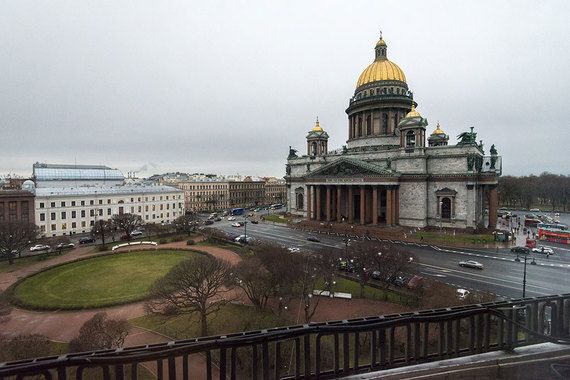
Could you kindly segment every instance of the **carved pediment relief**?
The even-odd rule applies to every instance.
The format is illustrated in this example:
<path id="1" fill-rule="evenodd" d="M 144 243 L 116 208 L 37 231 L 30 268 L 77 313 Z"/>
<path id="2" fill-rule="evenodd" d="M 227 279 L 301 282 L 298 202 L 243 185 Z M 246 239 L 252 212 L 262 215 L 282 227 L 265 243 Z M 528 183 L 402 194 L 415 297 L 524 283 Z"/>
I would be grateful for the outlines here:
<path id="1" fill-rule="evenodd" d="M 377 175 L 391 175 L 390 171 L 364 161 L 349 159 L 341 159 L 324 166 L 310 174 L 311 177 L 316 176 L 354 176 Z"/>

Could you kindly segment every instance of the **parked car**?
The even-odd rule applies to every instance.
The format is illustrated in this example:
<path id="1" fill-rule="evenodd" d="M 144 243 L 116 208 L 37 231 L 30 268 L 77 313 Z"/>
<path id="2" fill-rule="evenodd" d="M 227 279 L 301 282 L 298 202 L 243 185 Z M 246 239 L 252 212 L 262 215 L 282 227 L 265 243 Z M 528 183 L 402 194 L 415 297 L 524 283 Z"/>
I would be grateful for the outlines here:
<path id="1" fill-rule="evenodd" d="M 235 221 L 236 219 L 236 217 L 232 216 L 230 216 L 226 219 L 229 221 Z"/>
<path id="2" fill-rule="evenodd" d="M 464 267 L 477 269 L 481 270 L 484 268 L 483 264 L 473 260 L 470 260 L 466 261 L 461 261 L 457 264 L 461 267 Z"/>
<path id="3" fill-rule="evenodd" d="M 355 272 L 355 268 L 352 260 L 348 261 L 344 260 L 340 260 L 342 261 L 339 261 L 338 268 L 339 270 L 351 273 Z"/>
<path id="4" fill-rule="evenodd" d="M 85 244 L 94 243 L 95 241 L 96 240 L 92 237 L 83 237 L 79 239 L 79 244 Z"/>
<path id="5" fill-rule="evenodd" d="M 220 217 L 216 217 L 214 220 L 217 222 L 221 221 L 223 219 Z"/>
<path id="6" fill-rule="evenodd" d="M 511 248 L 511 252 L 521 254 L 529 254 L 530 252 L 529 248 L 525 247 L 524 247 L 516 246 L 518 247 L 513 247 Z"/>
<path id="7" fill-rule="evenodd" d="M 371 278 L 377 280 L 381 280 L 381 272 L 377 271 L 373 271 L 371 275 Z"/>
<path id="8" fill-rule="evenodd" d="M 307 237 L 307 241 L 316 242 L 320 242 L 320 239 L 316 236 L 310 235 Z"/>
<path id="9" fill-rule="evenodd" d="M 463 300 L 468 296 L 470 292 L 468 290 L 459 288 L 461 289 L 457 289 L 457 295 L 459 299 Z"/>
<path id="10" fill-rule="evenodd" d="M 240 227 L 242 226 L 239 222 L 235 222 L 230 225 L 233 227 Z"/>
<path id="11" fill-rule="evenodd" d="M 532 248 L 532 252 L 546 254 L 554 254 L 554 250 L 552 248 L 543 246 L 537 246 L 539 247 Z"/>
<path id="12" fill-rule="evenodd" d="M 204 221 L 204 225 L 210 225 L 214 224 L 214 221 L 210 219 Z"/>
<path id="13" fill-rule="evenodd" d="M 257 220 L 251 220 L 251 223 L 254 224 L 259 224 L 259 221 Z"/>
<path id="14" fill-rule="evenodd" d="M 234 239 L 235 242 L 245 244 L 251 243 L 253 240 L 252 236 L 240 235 Z"/>
<path id="15" fill-rule="evenodd" d="M 56 246 L 57 249 L 61 249 L 74 248 L 75 246 L 75 244 L 73 243 L 61 243 Z"/>
<path id="16" fill-rule="evenodd" d="M 422 283 L 423 281 L 423 277 L 416 275 L 414 275 L 408 282 L 406 286 L 410 289 L 415 289 L 419 287 Z"/>
<path id="17" fill-rule="evenodd" d="M 31 247 L 30 246 L 30 251 L 40 251 L 49 250 L 51 246 L 42 244 L 38 244 Z"/>
<path id="18" fill-rule="evenodd" d="M 409 279 L 406 277 L 402 275 L 398 275 L 400 276 L 396 276 L 393 281 L 393 284 L 399 287 L 403 287 L 404 286 L 408 283 Z"/>
<path id="19" fill-rule="evenodd" d="M 298 247 L 289 247 L 287 248 L 289 252 L 294 253 L 298 253 L 300 252 L 300 248 Z"/>
<path id="20" fill-rule="evenodd" d="M 136 231 L 131 232 L 131 237 L 139 236 L 143 235 L 143 232 L 138 230 L 134 230 Z"/>

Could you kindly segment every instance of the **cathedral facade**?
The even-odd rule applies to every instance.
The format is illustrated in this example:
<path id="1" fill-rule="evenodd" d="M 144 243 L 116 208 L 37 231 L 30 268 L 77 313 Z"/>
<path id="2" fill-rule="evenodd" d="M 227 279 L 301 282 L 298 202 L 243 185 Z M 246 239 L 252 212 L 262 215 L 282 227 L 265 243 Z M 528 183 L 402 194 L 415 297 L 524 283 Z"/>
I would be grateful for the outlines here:
<path id="1" fill-rule="evenodd" d="M 306 155 L 298 155 L 296 150 L 290 149 L 286 167 L 288 210 L 291 214 L 318 221 L 387 226 L 471 228 L 483 227 L 487 218 L 489 228 L 495 228 L 497 217 L 497 185 L 501 170 L 501 159 L 493 145 L 487 157 L 484 152 L 482 140 L 478 142 L 473 128 L 460 134 L 455 145 L 449 145 L 449 137 L 438 125 L 430 135 L 426 136 L 428 121 L 418 112 L 403 71 L 387 58 L 387 45 L 381 37 L 375 47 L 375 59 L 361 74 L 346 112 L 348 116 L 348 138 L 346 146 L 334 151 L 328 151 L 329 135 L 321 126 L 318 120 L 307 136 Z"/>

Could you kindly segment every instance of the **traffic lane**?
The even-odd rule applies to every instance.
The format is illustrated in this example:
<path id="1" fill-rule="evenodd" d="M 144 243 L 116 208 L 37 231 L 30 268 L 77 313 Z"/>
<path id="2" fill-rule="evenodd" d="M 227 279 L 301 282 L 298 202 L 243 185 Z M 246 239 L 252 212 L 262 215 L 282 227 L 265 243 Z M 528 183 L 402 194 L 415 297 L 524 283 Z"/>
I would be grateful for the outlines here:
<path id="1" fill-rule="evenodd" d="M 470 269 L 462 269 L 458 266 L 458 262 L 466 259 L 458 254 L 437 252 L 427 253 L 423 250 L 413 250 L 420 263 L 448 271 L 453 275 L 461 273 L 465 280 L 478 282 L 482 284 L 492 284 L 497 287 L 495 293 L 502 293 L 506 294 L 514 288 L 522 288 L 522 284 L 524 271 L 524 263 L 510 260 L 481 259 L 477 260 L 483 264 L 485 268 L 482 270 Z M 568 270 L 534 265 L 530 265 L 527 261 L 527 289 L 534 293 L 542 295 L 566 293 L 570 290 L 570 279 L 568 275 Z"/>

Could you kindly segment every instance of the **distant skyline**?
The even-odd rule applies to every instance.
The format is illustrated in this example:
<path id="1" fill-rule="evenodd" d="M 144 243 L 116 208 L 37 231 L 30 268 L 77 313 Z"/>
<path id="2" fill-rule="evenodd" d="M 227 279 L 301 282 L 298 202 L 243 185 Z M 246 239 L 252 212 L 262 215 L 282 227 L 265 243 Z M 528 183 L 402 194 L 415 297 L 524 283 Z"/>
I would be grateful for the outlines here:
<path id="1" fill-rule="evenodd" d="M 17 1 L 0 3 L 0 73 L 0 149 L 2 156 L 0 175 L 11 173 L 29 176 L 34 162 L 100 164 L 145 176 L 174 171 L 283 177 L 289 145 L 306 154 L 305 137 L 318 116 L 322 127 L 330 134 L 329 149 L 341 148 L 347 138 L 346 108 L 360 73 L 373 59 L 373 49 L 381 29 L 388 46 L 388 58 L 402 67 L 418 105 L 418 111 L 429 120 L 427 134 L 434 130 L 438 121 L 454 145 L 457 135 L 473 126 L 487 153 L 494 143 L 503 159 L 503 175 L 539 174 L 544 171 L 568 175 L 570 133 L 563 114 L 570 93 L 570 27 L 566 17 L 570 12 L 570 1 L 501 1 L 373 1 L 201 2 L 175 1 L 160 3 L 141 0 L 135 3 L 59 1 L 55 2 Z"/>

